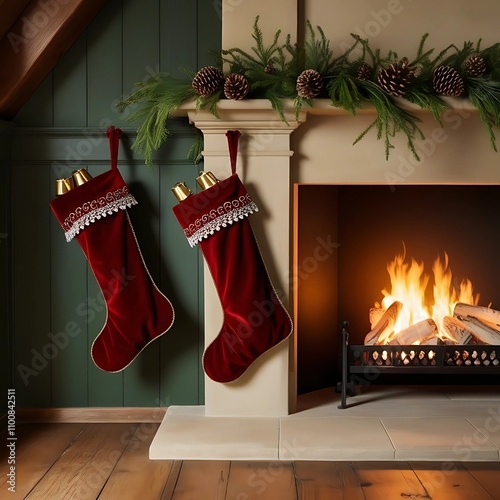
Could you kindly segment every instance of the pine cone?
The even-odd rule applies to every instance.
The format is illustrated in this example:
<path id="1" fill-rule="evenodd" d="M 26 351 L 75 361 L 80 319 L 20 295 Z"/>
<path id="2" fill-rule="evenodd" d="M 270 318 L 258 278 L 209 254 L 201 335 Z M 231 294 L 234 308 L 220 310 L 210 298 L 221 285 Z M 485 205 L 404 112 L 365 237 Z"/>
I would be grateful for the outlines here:
<path id="1" fill-rule="evenodd" d="M 389 66 L 380 70 L 378 76 L 377 81 L 380 87 L 386 92 L 391 95 L 399 97 L 403 96 L 406 94 L 409 87 L 415 78 L 415 74 L 413 70 L 409 65 L 407 59 L 402 59 L 401 61 L 393 63 Z"/>
<path id="2" fill-rule="evenodd" d="M 224 76 L 221 70 L 213 66 L 206 66 L 197 72 L 192 82 L 192 85 L 197 94 L 204 96 L 209 96 L 221 89 L 224 83 Z"/>
<path id="3" fill-rule="evenodd" d="M 317 97 L 320 94 L 323 87 L 323 80 L 321 76 L 317 71 L 312 69 L 308 69 L 303 71 L 298 77 L 296 83 L 296 89 L 299 96 L 308 99 Z"/>
<path id="4" fill-rule="evenodd" d="M 270 63 L 265 66 L 264 71 L 266 73 L 273 73 L 275 69 L 273 63 Z"/>
<path id="5" fill-rule="evenodd" d="M 245 76 L 235 73 L 230 73 L 226 78 L 224 85 L 224 93 L 226 98 L 234 100 L 239 100 L 244 98 L 248 93 L 249 89 L 249 85 L 248 81 Z"/>
<path id="6" fill-rule="evenodd" d="M 465 62 L 465 71 L 468 76 L 475 77 L 479 77 L 483 75 L 486 71 L 487 67 L 486 63 L 483 57 L 479 56 L 478 54 L 474 54 L 469 57 Z"/>
<path id="7" fill-rule="evenodd" d="M 433 70 L 432 86 L 435 92 L 441 95 L 455 97 L 460 97 L 464 95 L 465 91 L 465 83 L 463 78 L 455 69 L 450 66 L 439 66 Z"/>
<path id="8" fill-rule="evenodd" d="M 368 64 L 364 62 L 362 63 L 361 63 L 357 70 L 357 72 L 356 77 L 361 80 L 371 80 L 371 79 L 373 72 L 373 68 Z"/>

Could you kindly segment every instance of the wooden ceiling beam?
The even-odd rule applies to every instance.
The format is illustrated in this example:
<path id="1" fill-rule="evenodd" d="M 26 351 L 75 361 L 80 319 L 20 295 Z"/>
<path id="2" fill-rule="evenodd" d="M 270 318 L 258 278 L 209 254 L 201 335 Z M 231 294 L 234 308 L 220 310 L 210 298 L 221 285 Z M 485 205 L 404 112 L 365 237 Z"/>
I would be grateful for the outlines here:
<path id="1" fill-rule="evenodd" d="M 0 0 L 0 39 L 8 33 L 14 23 L 22 13 L 24 9 L 30 2 L 30 0 Z"/>
<path id="2" fill-rule="evenodd" d="M 0 41 L 0 118 L 11 120 L 78 37 L 106 2 L 106 0 L 32 0 L 5 35 Z"/>

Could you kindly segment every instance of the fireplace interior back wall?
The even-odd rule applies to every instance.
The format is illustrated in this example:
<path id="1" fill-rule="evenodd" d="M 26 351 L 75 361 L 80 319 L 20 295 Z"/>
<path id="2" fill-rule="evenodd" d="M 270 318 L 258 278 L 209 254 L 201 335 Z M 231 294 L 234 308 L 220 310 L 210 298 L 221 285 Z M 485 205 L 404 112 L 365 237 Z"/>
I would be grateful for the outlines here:
<path id="1" fill-rule="evenodd" d="M 350 344 L 361 344 L 370 328 L 368 313 L 374 302 L 383 299 L 381 291 L 391 285 L 387 265 L 396 255 L 405 252 L 408 263 L 412 258 L 425 264 L 425 270 L 431 277 L 427 292 L 432 294 L 432 268 L 434 260 L 447 254 L 456 285 L 465 277 L 472 281 L 476 293 L 480 294 L 479 304 L 500 308 L 500 260 L 498 254 L 500 235 L 497 225 L 500 220 L 500 187 L 493 185 L 401 185 L 391 189 L 386 185 L 298 185 L 297 206 L 298 248 L 296 252 L 299 269 L 297 292 L 297 375 L 298 394 L 334 385 L 339 373 L 339 343 L 340 321 L 349 320 Z M 322 247 L 325 251 L 316 250 L 318 259 L 313 260 L 314 250 Z"/>

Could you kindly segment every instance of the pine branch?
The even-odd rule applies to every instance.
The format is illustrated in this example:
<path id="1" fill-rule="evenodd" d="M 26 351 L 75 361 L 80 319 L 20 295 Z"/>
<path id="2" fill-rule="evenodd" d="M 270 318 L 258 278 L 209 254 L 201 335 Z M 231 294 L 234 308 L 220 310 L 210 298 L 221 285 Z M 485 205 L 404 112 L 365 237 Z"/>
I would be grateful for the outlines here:
<path id="1" fill-rule="evenodd" d="M 168 136 L 169 131 L 166 125 L 167 120 L 180 105 L 194 98 L 196 94 L 190 83 L 176 79 L 167 74 L 161 73 L 150 78 L 144 83 L 137 83 L 137 90 L 127 98 L 119 102 L 117 106 L 120 111 L 124 111 L 128 107 L 133 108 L 138 105 L 142 106 L 131 113 L 127 119 L 129 123 L 136 121 L 140 122 L 137 132 L 137 136 L 132 148 L 143 154 L 146 164 L 151 164 L 153 151 L 157 150 Z"/>
<path id="2" fill-rule="evenodd" d="M 217 110 L 218 103 L 221 98 L 224 89 L 221 89 L 209 96 L 198 96 L 196 102 L 196 110 L 198 111 L 201 109 L 208 109 L 216 118 L 220 118 L 218 114 L 218 108 Z"/>
<path id="3" fill-rule="evenodd" d="M 333 105 L 343 109 L 355 116 L 357 110 L 363 107 L 363 98 L 357 87 L 357 80 L 342 70 L 339 74 L 328 83 L 327 88 L 328 93 Z"/>
<path id="4" fill-rule="evenodd" d="M 373 128 L 377 128 L 377 139 L 384 139 L 386 161 L 389 157 L 390 151 L 393 147 L 391 140 L 398 133 L 402 133 L 406 136 L 408 148 L 416 159 L 420 160 L 414 144 L 415 137 L 423 140 L 424 136 L 417 124 L 420 120 L 416 117 L 407 111 L 398 107 L 381 88 L 374 83 L 366 80 L 359 80 L 358 83 L 360 89 L 373 104 L 377 112 L 377 116 L 373 123 L 355 140 L 354 144 L 356 144 L 365 136 L 367 132 Z"/>
<path id="5" fill-rule="evenodd" d="M 278 44 L 279 38 L 281 34 L 281 30 L 279 30 L 275 33 L 273 42 L 270 46 L 266 47 L 264 45 L 262 32 L 258 25 L 259 17 L 261 16 L 257 16 L 254 22 L 253 27 L 254 31 L 252 36 L 258 45 L 252 49 L 258 57 L 261 64 L 265 66 L 271 62 L 274 55 L 278 48 Z"/>
<path id="6" fill-rule="evenodd" d="M 329 47 L 329 42 L 320 26 L 316 27 L 319 33 L 319 39 L 317 39 L 316 34 L 309 20 L 307 20 L 306 23 L 308 29 L 310 40 L 306 41 L 305 46 L 305 67 L 308 69 L 314 69 L 324 76 L 331 68 L 333 53 Z"/>
<path id="7" fill-rule="evenodd" d="M 443 113 L 449 108 L 447 103 L 440 97 L 432 92 L 426 87 L 411 87 L 405 96 L 407 100 L 419 106 L 420 108 L 429 110 L 433 115 L 434 119 L 443 127 L 442 118 Z"/>
<path id="8" fill-rule="evenodd" d="M 282 121 L 288 125 L 288 122 L 285 116 L 284 111 L 284 107 L 281 99 L 278 93 L 273 89 L 267 89 L 264 94 L 265 98 L 269 100 L 271 104 L 273 109 L 277 112 L 280 117 Z"/>
<path id="9" fill-rule="evenodd" d="M 203 159 L 202 155 L 204 143 L 204 140 L 202 132 L 194 126 L 190 126 L 192 127 L 195 139 L 189 150 L 188 149 L 187 157 L 193 159 L 193 162 L 196 166 Z"/>
<path id="10" fill-rule="evenodd" d="M 449 56 L 443 60 L 442 64 L 450 66 L 460 72 L 461 69 L 464 64 L 466 59 L 474 52 L 474 46 L 473 42 L 469 41 L 464 43 L 463 49 L 458 49 L 455 45 L 451 46 L 455 49 L 455 53 Z"/>
<path id="11" fill-rule="evenodd" d="M 478 110 L 480 118 L 486 127 L 491 146 L 495 152 L 497 152 L 496 139 L 494 128 L 500 126 L 500 83 L 494 81 L 475 78 L 468 78 L 468 95 L 471 102 Z"/>

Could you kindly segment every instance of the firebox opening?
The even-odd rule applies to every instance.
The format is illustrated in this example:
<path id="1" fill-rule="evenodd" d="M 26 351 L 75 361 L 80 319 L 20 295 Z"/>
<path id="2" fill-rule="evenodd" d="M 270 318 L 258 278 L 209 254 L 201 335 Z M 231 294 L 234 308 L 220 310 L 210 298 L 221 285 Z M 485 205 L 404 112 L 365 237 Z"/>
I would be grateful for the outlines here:
<path id="1" fill-rule="evenodd" d="M 405 250 L 408 260 L 414 259 L 430 271 L 437 257 L 446 257 L 453 272 L 452 286 L 458 286 L 463 279 L 471 280 L 480 305 L 500 309 L 500 260 L 498 256 L 500 232 L 495 229 L 500 216 L 500 185 L 307 185 L 297 184 L 295 188 L 295 207 L 296 247 L 294 251 L 297 346 L 297 393 L 301 394 L 336 385 L 339 379 L 340 321 L 349 320 L 350 344 L 363 344 L 366 334 L 370 331 L 369 310 L 384 298 L 381 290 L 390 288 L 390 279 L 387 269 L 388 263 Z M 389 383 L 451 383 L 448 377 L 438 380 L 413 376 L 399 377 Z M 432 299 L 432 272 L 426 290 L 426 300 Z M 378 383 L 388 383 L 387 378 L 380 377 Z M 451 382 L 464 383 L 460 376 Z M 466 383 L 479 383 L 477 377 Z M 492 383 L 491 377 L 480 383 Z"/>

